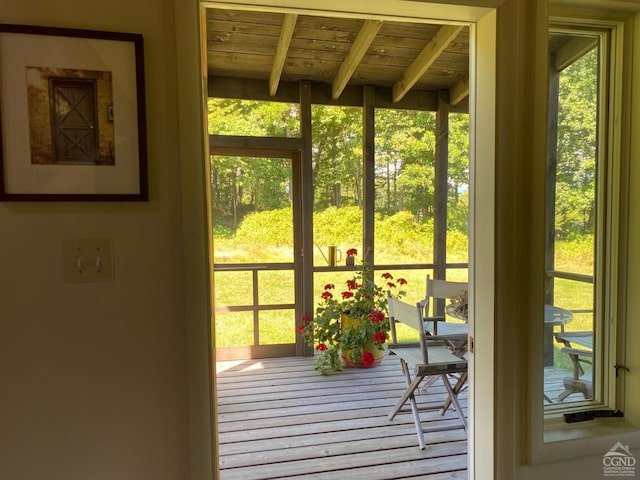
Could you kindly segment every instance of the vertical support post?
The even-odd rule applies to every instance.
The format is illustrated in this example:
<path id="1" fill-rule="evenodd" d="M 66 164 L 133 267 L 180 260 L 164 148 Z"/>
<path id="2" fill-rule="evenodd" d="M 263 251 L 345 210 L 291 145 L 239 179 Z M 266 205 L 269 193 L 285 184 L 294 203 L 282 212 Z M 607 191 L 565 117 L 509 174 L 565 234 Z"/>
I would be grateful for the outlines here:
<path id="1" fill-rule="evenodd" d="M 363 223 L 363 259 L 370 265 L 374 265 L 375 260 L 374 255 L 374 229 L 375 207 L 375 112 L 374 108 L 375 100 L 375 88 L 371 86 L 365 86 L 363 93 L 363 156 L 364 162 L 363 201 L 363 210 L 364 214 Z"/>
<path id="2" fill-rule="evenodd" d="M 450 108 L 448 91 L 439 91 L 438 96 L 438 105 L 436 115 L 435 174 L 434 199 L 435 203 L 434 214 L 434 279 L 446 279 L 446 260 L 447 220 L 448 186 L 448 150 L 449 128 L 449 112 Z M 444 302 L 441 298 L 435 302 L 435 313 L 441 316 L 444 312 Z"/>
<path id="3" fill-rule="evenodd" d="M 545 303 L 552 305 L 554 301 L 554 282 L 555 234 L 555 213 L 557 162 L 557 143 L 559 100 L 559 83 L 560 73 L 554 66 L 550 56 L 549 75 L 548 126 L 547 131 L 547 158 L 545 204 Z M 543 349 L 544 366 L 553 366 L 554 362 L 553 331 L 553 326 L 545 324 Z"/>
<path id="4" fill-rule="evenodd" d="M 258 271 L 254 269 L 252 272 L 252 283 L 253 287 L 252 294 L 253 324 L 253 345 L 257 347 L 260 343 L 260 335 L 259 337 L 260 328 L 259 315 L 260 317 L 259 302 L 259 284 Z"/>
<path id="5" fill-rule="evenodd" d="M 313 316 L 315 307 L 313 299 L 313 212 L 314 192 L 312 164 L 312 115 L 311 102 L 312 90 L 310 81 L 301 81 L 299 85 L 300 105 L 300 130 L 304 145 L 301 154 L 302 209 L 301 220 L 302 235 L 301 270 L 302 310 L 304 315 Z M 313 348 L 305 344 L 299 334 L 296 338 L 296 355 L 313 356 Z M 301 318 L 296 318 L 296 325 L 299 326 L 302 322 Z"/>

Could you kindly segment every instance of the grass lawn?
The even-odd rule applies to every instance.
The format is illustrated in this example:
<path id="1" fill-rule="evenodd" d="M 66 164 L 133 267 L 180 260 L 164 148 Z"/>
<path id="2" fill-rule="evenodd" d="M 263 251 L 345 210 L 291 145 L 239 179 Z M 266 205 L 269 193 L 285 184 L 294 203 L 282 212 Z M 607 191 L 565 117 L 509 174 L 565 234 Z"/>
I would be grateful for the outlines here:
<path id="1" fill-rule="evenodd" d="M 253 345 L 254 312 L 228 312 L 227 305 L 253 305 L 253 281 L 251 272 L 216 272 L 214 276 L 216 319 L 216 347 Z M 228 237 L 214 239 L 217 262 L 235 263 L 267 261 L 274 262 L 291 262 L 292 257 L 291 250 L 286 248 L 270 248 L 263 245 L 241 248 Z M 295 343 L 295 319 L 293 307 L 259 312 L 259 344 Z M 264 305 L 289 304 L 293 303 L 294 282 L 293 271 L 258 271 L 258 302 Z M 555 283 L 555 305 L 570 310 L 591 310 L 593 306 L 593 285 L 558 278 Z M 559 244 L 557 268 L 580 273 L 590 273 L 589 250 L 570 244 Z M 395 279 L 402 277 L 407 280 L 405 301 L 411 303 L 424 299 L 427 274 L 434 276 L 431 270 L 389 270 Z M 319 298 L 325 284 L 333 282 L 340 293 L 347 279 L 353 278 L 351 272 L 318 272 L 314 276 L 314 298 Z M 412 263 L 415 257 L 402 255 L 399 248 L 381 248 L 381 253 L 376 256 L 376 263 Z M 593 330 L 593 315 L 589 313 L 575 313 L 571 322 L 564 327 L 568 331 Z M 571 370 L 570 359 L 560 351 L 561 345 L 556 344 L 554 359 L 556 367 Z M 467 269 L 449 270 L 448 280 L 467 281 Z M 317 249 L 314 258 L 315 265 L 326 265 L 326 261 Z M 465 262 L 466 256 L 455 253 L 448 261 Z M 380 275 L 387 271 L 376 271 L 376 283 L 384 284 Z M 421 261 L 427 262 L 432 261 L 427 254 Z M 403 336 L 410 339 L 412 334 L 408 330 Z"/>

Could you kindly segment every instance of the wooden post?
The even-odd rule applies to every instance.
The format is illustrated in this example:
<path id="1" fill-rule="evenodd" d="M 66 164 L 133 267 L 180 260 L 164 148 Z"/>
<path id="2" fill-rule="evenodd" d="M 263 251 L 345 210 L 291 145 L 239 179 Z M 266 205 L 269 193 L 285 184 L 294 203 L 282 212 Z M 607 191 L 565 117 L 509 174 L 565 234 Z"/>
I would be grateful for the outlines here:
<path id="1" fill-rule="evenodd" d="M 559 83 L 560 73 L 554 66 L 554 62 L 550 62 L 549 71 L 548 133 L 547 144 L 547 152 L 545 226 L 545 304 L 554 305 L 554 277 L 555 239 L 555 212 L 557 161 L 557 142 L 559 99 Z M 544 366 L 554 366 L 554 352 L 553 325 L 544 324 Z M 544 318 L 539 321 L 544 322 Z"/>
<path id="2" fill-rule="evenodd" d="M 363 202 L 363 258 L 368 264 L 373 265 L 375 260 L 374 255 L 374 229 L 375 207 L 375 119 L 374 111 L 375 97 L 375 89 L 371 86 L 365 86 L 363 93 L 363 155 L 364 161 Z"/>
<path id="3" fill-rule="evenodd" d="M 311 81 L 301 81 L 299 85 L 300 91 L 300 128 L 303 145 L 301 155 L 302 171 L 301 175 L 302 187 L 302 257 L 301 274 L 302 280 L 302 310 L 306 315 L 313 316 L 315 308 L 313 295 L 313 211 L 314 191 L 312 165 L 312 125 L 311 98 L 312 94 Z M 296 355 L 313 356 L 314 352 L 312 347 L 307 346 L 299 334 L 296 338 Z M 296 326 L 301 321 L 301 319 L 296 319 Z"/>
<path id="4" fill-rule="evenodd" d="M 434 279 L 446 279 L 446 245 L 447 233 L 448 171 L 449 105 L 448 91 L 440 91 L 438 97 L 438 108 L 436 114 L 435 175 L 434 198 L 434 263 L 435 267 L 434 274 Z M 444 300 L 438 299 L 435 305 L 436 315 L 444 315 Z"/>

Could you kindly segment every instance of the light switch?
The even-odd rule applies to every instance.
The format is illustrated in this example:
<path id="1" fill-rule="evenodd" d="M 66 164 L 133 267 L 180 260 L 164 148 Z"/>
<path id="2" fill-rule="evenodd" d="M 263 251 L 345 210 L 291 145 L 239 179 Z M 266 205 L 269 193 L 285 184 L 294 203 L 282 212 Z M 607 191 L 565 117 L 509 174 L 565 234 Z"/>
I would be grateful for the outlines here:
<path id="1" fill-rule="evenodd" d="M 72 283 L 113 281 L 113 260 L 111 239 L 75 239 L 73 240 L 65 240 L 63 245 L 64 277 L 65 281 Z"/>

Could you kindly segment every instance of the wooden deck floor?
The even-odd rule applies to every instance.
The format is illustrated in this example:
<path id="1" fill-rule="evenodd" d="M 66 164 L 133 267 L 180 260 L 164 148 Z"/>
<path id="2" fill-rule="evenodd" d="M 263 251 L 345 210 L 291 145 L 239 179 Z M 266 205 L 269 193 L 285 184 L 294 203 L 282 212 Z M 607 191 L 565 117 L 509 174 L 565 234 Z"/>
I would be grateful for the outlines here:
<path id="1" fill-rule="evenodd" d="M 410 411 L 402 412 L 392 421 L 387 420 L 387 414 L 405 387 L 397 357 L 386 357 L 381 366 L 370 369 L 349 369 L 324 377 L 313 371 L 314 358 L 295 358 L 263 359 L 218 363 L 217 386 L 220 467 L 222 480 L 299 479 L 387 480 L 392 479 L 467 479 L 467 438 L 454 411 L 441 416 L 438 409 L 446 397 L 444 388 L 439 381 L 417 399 L 421 405 L 434 408 L 422 414 L 427 449 L 420 451 Z M 555 399 L 562 380 L 550 370 L 546 379 L 549 383 L 548 395 Z M 464 410 L 467 404 L 466 391 L 460 397 Z"/>
<path id="2" fill-rule="evenodd" d="M 419 450 L 411 413 L 401 413 L 391 423 L 386 416 L 405 386 L 396 357 L 387 357 L 381 366 L 371 369 L 349 369 L 324 377 L 313 371 L 313 358 L 268 359 L 245 361 L 218 373 L 218 409 L 221 480 L 296 479 L 424 479 L 467 478 L 467 436 L 454 412 L 448 412 L 443 418 L 436 409 L 425 413 L 427 450 Z M 433 385 L 420 399 L 421 404 L 429 403 L 435 408 L 445 400 L 443 385 Z M 463 392 L 463 402 L 466 406 L 466 396 Z"/>

